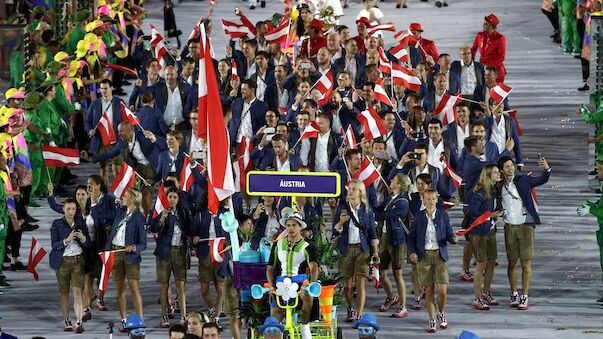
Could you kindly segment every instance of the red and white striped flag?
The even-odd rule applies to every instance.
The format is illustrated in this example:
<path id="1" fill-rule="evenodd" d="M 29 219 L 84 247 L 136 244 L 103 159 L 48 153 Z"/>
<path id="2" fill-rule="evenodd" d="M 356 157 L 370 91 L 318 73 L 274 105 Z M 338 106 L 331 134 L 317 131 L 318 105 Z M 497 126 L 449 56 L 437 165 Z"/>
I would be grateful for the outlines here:
<path id="1" fill-rule="evenodd" d="M 358 146 L 355 137 L 355 135 L 351 127 L 351 125 L 349 125 L 345 133 L 344 138 L 344 139 L 347 149 L 358 149 Z"/>
<path id="2" fill-rule="evenodd" d="M 302 140 L 310 138 L 317 138 L 320 131 L 320 127 L 316 121 L 310 121 L 309 123 L 304 130 L 301 136 L 300 135 L 300 140 Z"/>
<path id="3" fill-rule="evenodd" d="M 161 214 L 164 210 L 169 208 L 169 201 L 166 192 L 165 193 L 164 181 L 162 180 L 160 184 L 158 192 L 153 211 L 152 218 L 155 218 Z"/>
<path id="4" fill-rule="evenodd" d="M 323 105 L 328 102 L 331 98 L 332 93 L 334 88 L 334 84 L 332 72 L 329 70 L 324 74 L 320 77 L 315 86 L 315 87 L 322 95 L 318 103 L 319 105 Z"/>
<path id="5" fill-rule="evenodd" d="M 392 64 L 392 82 L 399 85 L 403 86 L 408 89 L 416 92 L 420 91 L 422 84 L 420 78 L 416 76 L 414 72 L 400 65 L 396 64 Z"/>
<path id="6" fill-rule="evenodd" d="M 235 60 L 233 58 L 232 62 L 231 73 L 231 80 L 236 80 L 240 79 L 239 75 L 238 74 L 238 70 L 237 65 Z"/>
<path id="7" fill-rule="evenodd" d="M 42 153 L 44 160 L 45 165 L 48 167 L 67 167 L 72 166 L 79 165 L 80 162 L 79 151 L 76 149 L 61 148 L 42 144 Z"/>
<path id="8" fill-rule="evenodd" d="M 508 96 L 512 89 L 512 88 L 508 86 L 503 83 L 498 83 L 498 84 L 493 87 L 493 88 L 489 90 L 489 93 L 490 97 L 494 99 L 495 101 L 500 102 L 504 101 L 507 96 Z"/>
<path id="9" fill-rule="evenodd" d="M 233 172 L 229 149 L 230 150 L 229 139 L 224 121 L 220 97 L 214 68 L 211 59 L 209 42 L 206 36 L 205 27 L 201 24 L 200 31 L 200 66 L 204 67 L 199 69 L 199 87 L 204 86 L 205 105 L 199 107 L 199 135 L 204 136 L 207 143 L 208 207 L 211 213 L 216 213 L 219 207 L 219 203 L 235 193 L 235 189 Z M 201 90 L 199 94 L 201 104 L 201 94 Z"/>
<path id="10" fill-rule="evenodd" d="M 394 23 L 390 22 L 386 22 L 388 23 L 379 24 L 372 26 L 367 27 L 367 31 L 369 38 L 380 31 L 390 31 L 395 32 L 396 29 Z"/>
<path id="11" fill-rule="evenodd" d="M 198 124 L 197 133 L 198 137 L 204 140 L 207 140 L 207 127 L 208 95 L 207 97 L 208 92 L 206 68 L 206 63 L 214 64 L 209 53 L 205 54 L 205 49 L 202 47 L 207 44 L 205 34 L 200 34 L 200 51 L 198 73 Z M 233 66 L 237 66 L 233 58 Z"/>
<path id="12" fill-rule="evenodd" d="M 33 274 L 35 280 L 38 281 L 39 277 L 38 273 L 35 268 L 40 263 L 47 252 L 38 242 L 33 236 L 32 238 L 32 243 L 29 255 L 28 263 L 26 269 L 26 271 Z"/>
<path id="13" fill-rule="evenodd" d="M 250 157 L 250 153 L 251 153 L 253 149 L 253 145 L 249 139 L 245 136 L 243 136 L 241 142 L 238 146 L 236 154 L 237 154 L 237 165 L 235 168 L 238 175 L 239 181 L 239 187 L 241 192 L 246 192 L 246 175 L 253 167 L 253 161 Z"/>
<path id="14" fill-rule="evenodd" d="M 201 21 L 199 21 L 194 25 L 193 29 L 188 38 L 187 41 L 190 41 L 194 39 L 199 33 L 199 27 L 201 23 Z"/>
<path id="15" fill-rule="evenodd" d="M 359 121 L 363 124 L 364 128 L 364 137 L 369 141 L 379 137 L 387 134 L 387 129 L 384 125 L 381 118 L 372 107 L 367 110 L 363 111 L 356 116 Z"/>
<path id="16" fill-rule="evenodd" d="M 222 19 L 222 24 L 224 32 L 227 35 L 232 39 L 236 39 L 247 36 L 251 39 L 255 38 L 255 27 L 253 30 L 248 26 L 241 21 L 237 22 L 230 21 Z"/>
<path id="17" fill-rule="evenodd" d="M 125 162 L 122 165 L 121 169 L 117 175 L 114 179 L 112 183 L 112 190 L 114 194 L 118 199 L 122 199 L 123 195 L 127 190 L 135 185 L 136 177 L 136 173 L 134 169 Z"/>
<path id="18" fill-rule="evenodd" d="M 153 24 L 150 24 L 151 30 L 151 36 L 150 45 L 152 49 L 153 55 L 158 61 L 158 68 L 160 76 L 164 77 L 165 71 L 165 67 L 167 67 L 167 63 L 164 57 L 169 52 L 165 46 L 164 38 Z"/>
<path id="19" fill-rule="evenodd" d="M 458 117 L 456 109 L 456 105 L 463 99 L 457 96 L 452 96 L 445 93 L 436 107 L 433 112 L 433 116 L 441 121 L 445 125 L 457 121 Z"/>
<path id="20" fill-rule="evenodd" d="M 517 111 L 515 110 L 511 110 L 507 112 L 509 116 L 510 117 L 514 120 L 516 127 L 518 136 L 522 136 L 523 134 L 522 130 L 519 124 L 519 122 L 517 118 Z"/>
<path id="21" fill-rule="evenodd" d="M 408 62 L 410 61 L 410 57 L 407 50 L 407 46 L 403 44 L 399 44 L 398 46 L 393 46 L 395 47 L 390 48 L 389 53 L 393 55 L 395 58 L 401 62 Z"/>
<path id="22" fill-rule="evenodd" d="M 460 230 L 455 233 L 457 235 L 462 236 L 466 234 L 472 229 L 481 224 L 482 224 L 487 221 L 490 220 L 492 211 L 488 210 L 476 218 L 470 225 L 470 226 L 465 229 Z"/>
<path id="23" fill-rule="evenodd" d="M 374 93 L 374 97 L 382 103 L 389 106 L 389 107 L 393 107 L 393 104 L 390 99 L 385 89 L 382 81 L 380 77 L 375 83 L 375 86 L 373 91 Z"/>
<path id="24" fill-rule="evenodd" d="M 268 32 L 264 35 L 265 40 L 269 43 L 282 43 L 286 41 L 289 31 L 290 21 L 290 17 L 284 16 L 279 25 L 272 30 Z"/>
<path id="25" fill-rule="evenodd" d="M 352 102 L 355 103 L 361 100 L 359 95 L 358 95 L 357 91 L 353 85 L 352 87 Z"/>
<path id="26" fill-rule="evenodd" d="M 209 246 L 211 258 L 213 265 L 218 266 L 224 261 L 224 256 L 222 252 L 223 252 L 225 243 L 225 239 L 224 237 L 220 237 L 218 238 L 210 239 L 209 242 Z"/>
<path id="27" fill-rule="evenodd" d="M 140 125 L 140 121 L 138 117 L 128 108 L 124 102 L 121 102 L 120 105 L 121 110 L 122 118 L 123 121 L 127 121 L 132 125 Z"/>
<path id="28" fill-rule="evenodd" d="M 446 174 L 453 182 L 454 186 L 458 189 L 460 186 L 462 182 L 462 177 L 455 172 L 448 164 L 446 161 L 444 154 L 440 155 L 440 160 L 443 166 L 444 170 L 444 174 Z"/>
<path id="29" fill-rule="evenodd" d="M 184 156 L 182 168 L 180 175 L 180 189 L 185 192 L 189 192 L 191 188 L 194 183 L 194 177 L 192 173 L 192 169 L 190 165 L 192 160 L 189 154 Z M 197 163 L 195 167 L 201 172 L 205 169 L 201 164 Z"/>
<path id="30" fill-rule="evenodd" d="M 362 161 L 361 166 L 356 172 L 352 174 L 351 178 L 363 181 L 365 187 L 369 187 L 371 185 L 377 180 L 379 179 L 379 174 L 376 167 L 373 163 L 368 157 L 364 157 Z"/>
<path id="31" fill-rule="evenodd" d="M 378 49 L 379 56 L 379 60 L 380 68 L 381 72 L 388 74 L 391 74 L 392 68 L 392 64 L 387 57 L 387 56 L 384 51 L 380 46 Z"/>
<path id="32" fill-rule="evenodd" d="M 402 44 L 404 44 L 404 48 L 405 48 L 409 45 L 413 45 L 417 43 L 417 41 L 418 41 L 416 37 L 409 29 L 406 29 L 399 32 L 394 35 L 394 38 Z"/>
<path id="33" fill-rule="evenodd" d="M 108 116 L 108 112 L 103 112 L 103 113 L 97 124 L 97 128 L 99 132 L 103 146 L 108 146 L 117 142 L 117 140 L 114 128 Z"/>
<path id="34" fill-rule="evenodd" d="M 111 251 L 104 251 L 100 253 L 102 265 L 102 269 L 99 281 L 99 289 L 103 291 L 108 291 L 108 286 L 109 278 L 112 272 L 114 264 L 114 258 L 115 252 Z"/>

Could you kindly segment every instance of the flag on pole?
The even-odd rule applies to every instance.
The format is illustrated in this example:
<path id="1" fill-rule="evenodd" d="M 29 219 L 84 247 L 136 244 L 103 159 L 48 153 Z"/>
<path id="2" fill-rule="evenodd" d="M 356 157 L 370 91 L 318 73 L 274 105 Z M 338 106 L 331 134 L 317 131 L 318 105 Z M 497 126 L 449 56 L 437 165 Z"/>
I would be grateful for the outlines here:
<path id="1" fill-rule="evenodd" d="M 290 21 L 290 17 L 286 16 L 282 18 L 282 19 L 279 25 L 272 30 L 268 32 L 264 35 L 265 40 L 269 43 L 282 43 L 286 41 L 289 31 Z"/>
<path id="2" fill-rule="evenodd" d="M 468 233 L 469 231 L 477 226 L 482 224 L 490 219 L 492 212 L 488 210 L 476 218 L 470 225 L 470 226 L 465 229 L 460 230 L 455 233 L 457 235 L 462 236 Z"/>
<path id="3" fill-rule="evenodd" d="M 396 40 L 405 45 L 405 49 L 408 45 L 413 45 L 417 43 L 418 41 L 416 37 L 409 29 L 405 29 L 395 34 L 394 37 Z"/>
<path id="4" fill-rule="evenodd" d="M 255 32 L 254 34 L 255 28 L 252 31 L 249 26 L 240 21 L 239 22 L 235 22 L 222 19 L 222 24 L 224 32 L 227 35 L 232 39 L 238 39 L 246 36 L 251 39 L 255 38 Z"/>
<path id="5" fill-rule="evenodd" d="M 152 218 L 155 218 L 161 214 L 164 210 L 169 208 L 169 201 L 166 192 L 165 193 L 164 181 L 162 180 L 160 184 L 157 197 L 155 203 Z"/>
<path id="6" fill-rule="evenodd" d="M 352 102 L 355 103 L 361 100 L 359 95 L 358 95 L 357 91 L 353 85 L 351 89 L 352 91 Z"/>
<path id="7" fill-rule="evenodd" d="M 135 185 L 136 173 L 134 169 L 125 162 L 122 165 L 121 169 L 117 175 L 114 179 L 112 183 L 112 190 L 114 194 L 118 199 L 122 199 L 123 195 L 127 190 Z"/>
<path id="8" fill-rule="evenodd" d="M 36 272 L 36 267 L 41 261 L 46 254 L 46 250 L 42 247 L 34 237 L 32 237 L 32 243 L 29 255 L 28 263 L 25 271 L 32 273 L 37 282 L 39 280 L 39 276 L 37 270 Z"/>
<path id="9" fill-rule="evenodd" d="M 151 36 L 150 45 L 154 56 L 158 61 L 158 66 L 159 74 L 163 77 L 165 73 L 165 69 L 168 65 L 164 57 L 168 52 L 167 48 L 166 48 L 163 36 L 159 32 L 156 27 L 152 24 L 150 24 L 151 30 Z"/>
<path id="10" fill-rule="evenodd" d="M 458 120 L 458 115 L 456 109 L 456 105 L 463 99 L 458 96 L 452 96 L 446 93 L 444 93 L 440 101 L 436 107 L 433 112 L 433 116 L 441 121 L 445 125 L 447 125 Z"/>
<path id="11" fill-rule="evenodd" d="M 333 76 L 331 71 L 328 71 L 322 75 L 317 82 L 315 87 L 322 95 L 318 102 L 319 106 L 321 106 L 328 102 L 331 98 L 332 93 L 334 88 Z"/>
<path id="12" fill-rule="evenodd" d="M 115 133 L 114 128 L 108 116 L 108 112 L 104 112 L 99 120 L 97 125 L 103 146 L 108 146 L 117 142 L 117 139 Z"/>
<path id="13" fill-rule="evenodd" d="M 223 237 L 218 237 L 220 238 L 210 239 L 209 241 L 209 245 L 212 263 L 216 266 L 219 266 L 224 260 L 224 256 L 222 252 L 223 252 L 225 243 L 225 238 Z"/>
<path id="14" fill-rule="evenodd" d="M 508 86 L 503 83 L 498 83 L 498 84 L 493 87 L 493 88 L 489 90 L 489 93 L 490 97 L 494 99 L 495 101 L 500 102 L 504 101 L 507 96 L 508 96 L 512 89 L 512 88 Z"/>
<path id="15" fill-rule="evenodd" d="M 236 62 L 233 58 L 232 60 L 231 75 L 231 80 L 236 80 L 240 79 L 238 74 L 238 70 Z"/>
<path id="16" fill-rule="evenodd" d="M 253 161 L 250 157 L 250 153 L 252 152 L 254 146 L 250 140 L 245 136 L 243 136 L 241 142 L 238 146 L 236 154 L 238 159 L 236 169 L 237 167 L 238 176 L 239 180 L 238 180 L 241 192 L 245 192 L 246 188 L 246 175 L 253 167 Z"/>
<path id="17" fill-rule="evenodd" d="M 201 23 L 201 21 L 199 21 L 194 25 L 193 29 L 188 38 L 187 41 L 188 42 L 194 39 L 199 33 L 199 27 Z"/>
<path id="18" fill-rule="evenodd" d="M 204 140 L 207 140 L 207 129 L 208 95 L 207 97 L 208 91 L 206 69 L 206 63 L 213 64 L 213 62 L 209 53 L 206 56 L 205 51 L 206 39 L 205 34 L 200 34 L 200 50 L 198 72 L 198 122 L 197 133 L 198 137 Z M 233 58 L 233 67 L 237 67 Z"/>
<path id="19" fill-rule="evenodd" d="M 399 85 L 403 86 L 408 89 L 412 91 L 419 92 L 421 88 L 422 83 L 419 77 L 412 71 L 400 65 L 396 64 L 392 64 L 392 82 Z"/>
<path id="20" fill-rule="evenodd" d="M 374 91 L 373 89 L 374 95 L 374 97 L 382 103 L 390 107 L 393 107 L 393 104 L 390 99 L 383 85 L 381 78 L 380 78 L 375 82 Z"/>
<path id="21" fill-rule="evenodd" d="M 300 135 L 300 140 L 302 140 L 312 138 L 317 138 L 320 131 L 320 127 L 316 121 L 310 121 L 309 123 L 304 130 L 301 136 Z"/>
<path id="22" fill-rule="evenodd" d="M 388 23 L 379 24 L 372 26 L 367 27 L 367 33 L 369 37 L 373 36 L 375 34 L 380 32 L 381 31 L 390 31 L 395 32 L 396 29 L 394 23 L 390 22 L 386 22 Z"/>
<path id="23" fill-rule="evenodd" d="M 387 56 L 381 47 L 378 48 L 379 58 L 380 69 L 383 73 L 390 74 L 391 74 L 392 68 L 391 62 L 389 60 Z"/>
<path id="24" fill-rule="evenodd" d="M 407 50 L 407 46 L 406 46 L 402 43 L 397 46 L 395 46 L 389 49 L 389 53 L 393 55 L 395 58 L 401 62 L 408 62 L 410 61 L 410 57 Z"/>
<path id="25" fill-rule="evenodd" d="M 100 253 L 102 265 L 102 269 L 99 281 L 99 289 L 103 291 L 108 291 L 108 286 L 109 278 L 112 272 L 114 264 L 114 257 L 115 253 L 112 251 L 104 251 Z"/>
<path id="26" fill-rule="evenodd" d="M 357 120 L 361 122 L 364 127 L 364 137 L 369 141 L 379 137 L 387 134 L 387 129 L 384 125 L 381 118 L 372 107 L 367 110 L 363 111 L 356 116 Z"/>
<path id="27" fill-rule="evenodd" d="M 344 142 L 348 150 L 349 149 L 358 149 L 358 146 L 355 137 L 355 135 L 351 127 L 351 125 L 347 125 L 349 126 L 345 132 L 344 138 Z"/>
<path id="28" fill-rule="evenodd" d="M 199 128 L 202 129 L 200 135 L 206 136 L 207 148 L 208 152 L 207 156 L 208 198 L 208 207 L 211 213 L 216 213 L 219 207 L 219 203 L 235 193 L 235 189 L 232 166 L 229 149 L 230 149 L 229 140 L 224 122 L 220 96 L 213 64 L 211 61 L 209 41 L 207 40 L 204 25 L 201 26 L 200 67 L 202 62 L 204 69 L 199 71 L 199 86 L 202 86 L 201 82 L 204 81 L 206 103 L 203 107 L 199 106 Z M 207 56 L 207 62 L 204 61 Z"/>
<path id="29" fill-rule="evenodd" d="M 42 144 L 42 153 L 44 160 L 45 165 L 48 167 L 67 167 L 72 166 L 79 165 L 80 162 L 79 151 L 76 149 L 61 148 Z"/>
<path id="30" fill-rule="evenodd" d="M 379 177 L 379 173 L 377 169 L 373 163 L 368 157 L 364 157 L 362 161 L 361 166 L 356 172 L 352 174 L 351 178 L 363 181 L 365 187 L 368 187 L 374 183 Z"/>
<path id="31" fill-rule="evenodd" d="M 180 175 L 180 189 L 185 192 L 189 192 L 194 182 L 194 177 L 192 173 L 192 169 L 190 165 L 193 160 L 191 159 L 190 155 L 185 155 L 183 162 L 182 169 Z M 196 167 L 199 172 L 203 172 L 204 168 L 201 164 L 197 163 Z"/>
<path id="32" fill-rule="evenodd" d="M 123 121 L 127 121 L 132 125 L 140 125 L 140 121 L 138 117 L 128 108 L 124 102 L 121 102 L 120 105 L 121 110 L 122 118 Z"/>
<path id="33" fill-rule="evenodd" d="M 444 174 L 446 174 L 452 181 L 454 185 L 457 189 L 459 188 L 462 182 L 462 177 L 455 172 L 449 165 L 446 161 L 444 154 L 440 155 L 440 160 L 443 166 L 444 170 Z"/>

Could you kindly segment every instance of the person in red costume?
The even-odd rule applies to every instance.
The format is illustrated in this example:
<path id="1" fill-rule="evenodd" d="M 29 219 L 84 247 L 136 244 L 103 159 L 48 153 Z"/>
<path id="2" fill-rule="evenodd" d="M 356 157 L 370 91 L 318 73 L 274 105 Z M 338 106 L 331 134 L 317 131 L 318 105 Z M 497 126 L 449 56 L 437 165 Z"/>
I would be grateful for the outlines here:
<path id="1" fill-rule="evenodd" d="M 410 23 L 409 29 L 412 33 L 417 38 L 418 42 L 416 46 L 421 56 L 422 60 L 427 61 L 432 68 L 435 65 L 439 55 L 435 42 L 431 40 L 426 39 L 421 36 L 423 31 L 422 27 L 420 23 Z"/>
<path id="2" fill-rule="evenodd" d="M 309 32 L 309 37 L 305 38 L 302 43 L 300 51 L 300 55 L 309 57 L 313 61 L 315 61 L 318 50 L 323 47 L 327 47 L 327 40 L 322 35 L 323 25 L 321 21 L 313 18 L 309 25 L 308 34 Z"/>
<path id="3" fill-rule="evenodd" d="M 496 67 L 498 71 L 498 75 L 497 82 L 500 83 L 504 82 L 506 71 L 504 64 L 506 53 L 506 37 L 497 31 L 497 27 L 500 22 L 496 15 L 491 13 L 486 16 L 483 25 L 483 31 L 476 34 L 475 39 L 471 48 L 471 52 L 474 59 L 478 50 L 480 54 L 480 61 L 483 65 Z"/>

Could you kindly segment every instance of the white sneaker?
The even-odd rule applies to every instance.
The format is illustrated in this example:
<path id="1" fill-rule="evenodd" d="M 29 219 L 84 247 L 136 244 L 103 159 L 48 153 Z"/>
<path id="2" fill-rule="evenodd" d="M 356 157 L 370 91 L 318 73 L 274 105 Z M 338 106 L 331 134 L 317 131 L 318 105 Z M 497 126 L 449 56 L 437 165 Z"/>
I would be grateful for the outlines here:
<path id="1" fill-rule="evenodd" d="M 312 339 L 312 336 L 309 324 L 303 324 L 301 325 L 300 326 L 301 338 L 304 339 Z"/>

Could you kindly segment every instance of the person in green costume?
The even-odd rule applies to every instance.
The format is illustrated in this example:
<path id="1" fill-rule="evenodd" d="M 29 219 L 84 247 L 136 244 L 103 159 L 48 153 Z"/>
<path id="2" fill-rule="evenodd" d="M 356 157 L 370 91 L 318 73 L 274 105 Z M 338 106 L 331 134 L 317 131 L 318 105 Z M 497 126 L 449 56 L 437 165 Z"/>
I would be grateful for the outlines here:
<path id="1" fill-rule="evenodd" d="M 4 258 L 6 246 L 5 242 L 9 225 L 9 215 L 8 208 L 6 202 L 6 197 L 4 189 L 4 184 L 0 176 L 0 258 Z M 0 168 L 4 167 L 6 166 L 6 162 L 5 151 L 6 153 L 5 145 L 0 145 Z M 0 265 L 0 287 L 9 287 L 10 285 L 6 280 L 3 270 L 2 265 Z"/>
<path id="2" fill-rule="evenodd" d="M 569 54 L 580 55 L 581 49 L 581 41 L 578 33 L 577 20 L 575 9 L 577 5 L 577 0 L 558 0 L 557 2 L 559 6 L 560 12 L 559 18 L 560 22 L 560 26 L 564 26 L 562 38 L 562 41 L 565 52 Z"/>
<path id="3" fill-rule="evenodd" d="M 74 112 L 75 108 L 67 98 L 63 86 L 57 84 L 56 89 L 56 94 L 52 102 L 55 107 L 59 113 L 63 116 Z M 68 66 L 61 62 L 52 61 L 47 64 L 45 71 L 47 72 L 47 80 L 54 83 L 60 83 L 62 79 L 62 75 L 57 74 Z"/>
<path id="4" fill-rule="evenodd" d="M 599 247 L 600 263 L 601 268 L 603 271 L 603 192 L 601 198 L 597 202 L 593 202 L 588 200 L 583 203 L 577 210 L 577 214 L 580 216 L 584 216 L 590 214 L 596 217 L 598 222 L 599 228 L 596 232 L 596 237 L 597 243 Z M 597 178 L 599 181 L 603 181 L 603 162 L 600 161 L 597 173 Z M 603 296 L 596 301 L 599 303 L 603 303 Z M 603 273 L 602 275 L 602 282 L 603 280 Z"/>
<path id="5" fill-rule="evenodd" d="M 66 145 L 67 133 L 67 125 L 58 111 L 52 102 L 56 95 L 56 83 L 46 81 L 39 86 L 38 91 L 44 95 L 45 99 L 38 108 L 37 113 L 39 115 L 41 124 L 40 129 L 51 136 L 51 143 L 59 147 L 63 147 Z M 53 183 L 58 183 L 61 175 L 61 168 L 54 167 L 52 168 L 48 168 L 50 179 Z M 44 176 L 43 173 L 39 185 L 43 187 L 46 187 L 48 183 L 48 175 Z"/>
<path id="6" fill-rule="evenodd" d="M 51 135 L 46 133 L 39 127 L 43 125 L 41 117 L 37 112 L 37 109 L 46 98 L 35 90 L 27 95 L 21 106 L 25 111 L 25 118 L 31 122 L 24 133 L 30 153 L 30 160 L 32 167 L 32 190 L 30 198 L 30 206 L 37 207 L 34 198 L 37 195 L 46 195 L 46 186 L 40 186 L 40 181 L 43 177 L 47 177 L 42 155 L 41 147 L 42 143 L 49 143 L 52 139 Z"/>
<path id="7" fill-rule="evenodd" d="M 73 24 L 75 26 L 68 31 L 69 37 L 67 42 L 65 46 L 65 51 L 70 55 L 74 55 L 77 48 L 77 43 L 85 37 L 86 33 L 85 26 L 89 17 L 89 13 L 86 11 L 79 11 L 74 15 Z"/>

